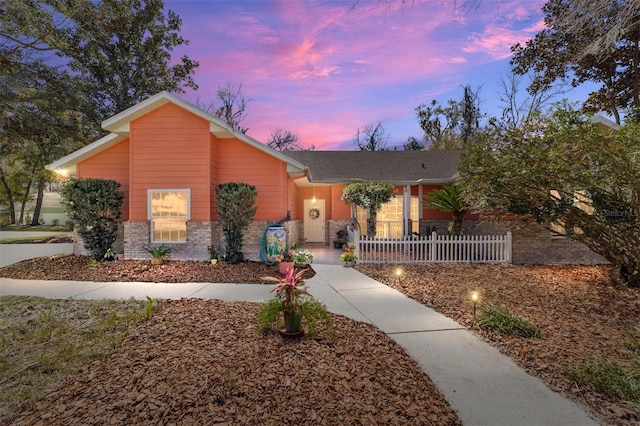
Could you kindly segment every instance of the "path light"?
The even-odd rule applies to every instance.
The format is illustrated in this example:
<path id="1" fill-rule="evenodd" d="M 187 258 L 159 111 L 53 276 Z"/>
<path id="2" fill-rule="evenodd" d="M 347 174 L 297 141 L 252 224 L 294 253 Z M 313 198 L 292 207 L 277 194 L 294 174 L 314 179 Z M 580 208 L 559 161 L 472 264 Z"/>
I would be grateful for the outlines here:
<path id="1" fill-rule="evenodd" d="M 398 267 L 395 271 L 395 275 L 398 282 L 398 283 L 400 282 L 402 278 L 403 272 L 402 268 Z"/>
<path id="2" fill-rule="evenodd" d="M 471 300 L 473 304 L 473 316 L 475 322 L 476 314 L 476 306 L 478 302 L 479 298 L 479 292 L 477 291 L 472 291 L 471 294 Z"/>

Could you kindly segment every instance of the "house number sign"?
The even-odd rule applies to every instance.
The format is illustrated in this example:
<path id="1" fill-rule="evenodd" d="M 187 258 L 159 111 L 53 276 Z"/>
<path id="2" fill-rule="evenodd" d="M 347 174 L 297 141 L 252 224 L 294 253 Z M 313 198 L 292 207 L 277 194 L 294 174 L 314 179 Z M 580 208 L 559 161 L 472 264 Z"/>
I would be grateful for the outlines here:
<path id="1" fill-rule="evenodd" d="M 319 218 L 320 214 L 320 212 L 318 208 L 311 208 L 309 211 L 309 217 L 314 220 Z"/>

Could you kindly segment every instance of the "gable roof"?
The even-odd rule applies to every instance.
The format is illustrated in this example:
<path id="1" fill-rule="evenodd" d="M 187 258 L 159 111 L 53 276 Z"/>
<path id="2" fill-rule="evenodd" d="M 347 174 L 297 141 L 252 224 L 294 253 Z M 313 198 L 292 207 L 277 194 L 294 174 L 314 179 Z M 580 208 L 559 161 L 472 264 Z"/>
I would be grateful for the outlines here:
<path id="1" fill-rule="evenodd" d="M 275 150 L 240 132 L 234 131 L 227 123 L 215 116 L 167 92 L 163 91 L 113 116 L 102 123 L 102 128 L 112 133 L 58 160 L 45 167 L 50 170 L 75 168 L 76 164 L 105 150 L 127 138 L 129 134 L 131 121 L 141 117 L 168 103 L 172 103 L 209 122 L 210 126 L 210 132 L 220 139 L 236 138 L 286 163 L 288 172 L 293 176 L 299 176 L 304 174 L 304 165 L 295 159 Z"/>
<path id="2" fill-rule="evenodd" d="M 442 184 L 453 183 L 458 176 L 458 167 L 462 152 L 458 150 L 453 151 L 285 151 L 287 155 L 305 164 L 310 182 L 327 183 L 371 181 L 385 181 L 399 185 L 418 184 Z"/>

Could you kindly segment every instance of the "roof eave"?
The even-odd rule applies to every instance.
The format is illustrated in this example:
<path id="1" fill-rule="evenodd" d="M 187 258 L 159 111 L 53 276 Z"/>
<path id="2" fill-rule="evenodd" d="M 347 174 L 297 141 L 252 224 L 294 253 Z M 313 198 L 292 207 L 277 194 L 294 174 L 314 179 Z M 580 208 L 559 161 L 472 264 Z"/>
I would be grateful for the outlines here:
<path id="1" fill-rule="evenodd" d="M 75 168 L 76 164 L 100 152 L 105 150 L 126 139 L 127 136 L 111 133 L 102 138 L 68 155 L 45 166 L 45 169 L 53 171 L 63 169 Z"/>

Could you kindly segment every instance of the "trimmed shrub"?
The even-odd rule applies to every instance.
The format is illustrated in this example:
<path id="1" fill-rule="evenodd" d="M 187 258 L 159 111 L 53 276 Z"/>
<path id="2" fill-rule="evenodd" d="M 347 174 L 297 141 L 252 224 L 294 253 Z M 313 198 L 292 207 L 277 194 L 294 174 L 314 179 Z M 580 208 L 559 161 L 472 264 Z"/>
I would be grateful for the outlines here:
<path id="1" fill-rule="evenodd" d="M 225 262 L 234 264 L 242 261 L 243 257 L 242 253 L 243 237 L 245 231 L 253 219 L 257 210 L 254 204 L 257 196 L 257 190 L 254 186 L 244 183 L 229 182 L 216 185 L 217 210 L 222 230 L 225 236 L 227 247 L 225 255 Z"/>
<path id="2" fill-rule="evenodd" d="M 121 185 L 114 180 L 96 179 L 70 179 L 62 185 L 60 192 L 62 196 L 62 204 L 69 217 L 74 221 L 78 233 L 82 238 L 85 247 L 96 261 L 102 260 L 106 252 L 111 249 L 117 238 L 117 229 L 121 212 L 121 207 L 124 196 L 118 189 Z"/>

